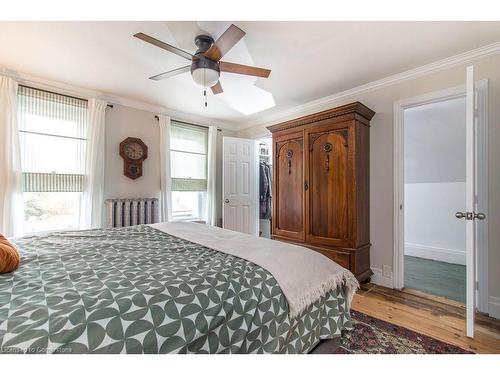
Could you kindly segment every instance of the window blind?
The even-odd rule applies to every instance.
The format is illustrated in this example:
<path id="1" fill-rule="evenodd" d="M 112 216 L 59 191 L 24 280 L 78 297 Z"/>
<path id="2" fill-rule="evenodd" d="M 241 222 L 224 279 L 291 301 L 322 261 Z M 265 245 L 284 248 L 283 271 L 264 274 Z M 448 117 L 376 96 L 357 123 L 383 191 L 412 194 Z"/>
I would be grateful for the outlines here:
<path id="1" fill-rule="evenodd" d="M 87 116 L 88 102 L 84 100 L 57 94 L 20 85 L 18 92 L 18 114 L 21 149 L 21 157 L 23 176 L 23 191 L 28 192 L 81 192 L 83 188 L 85 161 L 85 154 L 87 139 Z"/>
<path id="2" fill-rule="evenodd" d="M 208 139 L 208 129 L 200 126 L 190 125 L 172 121 L 171 130 L 171 171 L 172 191 L 188 191 L 199 192 L 207 190 L 207 161 Z"/>

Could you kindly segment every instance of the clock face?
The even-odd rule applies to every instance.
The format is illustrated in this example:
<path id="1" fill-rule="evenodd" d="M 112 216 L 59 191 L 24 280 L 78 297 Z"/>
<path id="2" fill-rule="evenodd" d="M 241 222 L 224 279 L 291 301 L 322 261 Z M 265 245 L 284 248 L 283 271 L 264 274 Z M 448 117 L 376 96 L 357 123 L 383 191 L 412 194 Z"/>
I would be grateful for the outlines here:
<path id="1" fill-rule="evenodd" d="M 131 142 L 126 145 L 124 149 L 124 152 L 127 157 L 132 160 L 138 160 L 144 157 L 144 150 L 141 144 L 140 144 L 136 142 Z"/>

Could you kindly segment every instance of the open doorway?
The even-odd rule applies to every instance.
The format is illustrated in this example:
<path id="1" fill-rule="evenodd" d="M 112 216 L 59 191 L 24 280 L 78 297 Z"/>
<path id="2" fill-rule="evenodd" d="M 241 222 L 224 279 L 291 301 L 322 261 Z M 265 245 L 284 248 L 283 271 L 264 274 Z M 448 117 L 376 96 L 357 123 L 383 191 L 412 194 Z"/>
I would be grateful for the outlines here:
<path id="1" fill-rule="evenodd" d="M 259 235 L 262 237 L 271 238 L 272 208 L 272 136 L 257 139 L 259 162 Z"/>
<path id="2" fill-rule="evenodd" d="M 464 303 L 466 302 L 466 248 L 465 221 L 456 219 L 455 213 L 465 206 L 466 192 L 465 147 L 466 143 L 465 110 L 465 96 L 460 96 L 420 105 L 404 109 L 404 215 L 404 287 L 418 290 Z"/>
<path id="3" fill-rule="evenodd" d="M 394 261 L 394 287 L 398 289 L 407 288 L 466 304 L 466 235 L 465 222 L 456 218 L 454 214 L 464 210 L 466 197 L 466 108 L 465 87 L 461 86 L 404 100 L 395 104 L 395 238 Z M 475 95 L 477 119 L 476 156 L 477 164 L 474 179 L 478 193 L 476 199 L 478 212 L 487 212 L 487 121 L 486 116 L 487 80 L 477 82 Z M 476 306 L 479 311 L 487 312 L 488 302 L 487 270 L 488 262 L 487 221 L 477 226 L 475 240 L 477 244 L 476 273 Z"/>

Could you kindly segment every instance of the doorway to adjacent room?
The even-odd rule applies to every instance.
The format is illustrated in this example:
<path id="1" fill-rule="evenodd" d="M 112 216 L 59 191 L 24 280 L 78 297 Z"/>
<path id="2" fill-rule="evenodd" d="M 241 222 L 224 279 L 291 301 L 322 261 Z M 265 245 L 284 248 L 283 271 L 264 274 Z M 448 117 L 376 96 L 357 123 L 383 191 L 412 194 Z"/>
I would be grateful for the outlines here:
<path id="1" fill-rule="evenodd" d="M 467 182 L 470 177 L 466 172 L 466 88 L 462 86 L 405 100 L 395 104 L 395 177 L 395 209 L 396 215 L 395 240 L 394 287 L 399 289 L 406 288 L 417 290 L 465 304 L 467 295 L 466 242 L 466 222 L 455 216 L 463 211 L 466 204 Z M 475 84 L 476 119 L 475 148 L 476 167 L 473 180 L 477 190 L 476 203 L 478 212 L 487 212 L 487 122 L 485 118 L 487 97 L 487 81 L 480 81 Z M 481 220 L 474 234 L 477 251 L 475 262 L 477 291 L 475 304 L 478 311 L 487 312 L 488 302 L 487 272 L 488 266 L 487 221 Z"/>

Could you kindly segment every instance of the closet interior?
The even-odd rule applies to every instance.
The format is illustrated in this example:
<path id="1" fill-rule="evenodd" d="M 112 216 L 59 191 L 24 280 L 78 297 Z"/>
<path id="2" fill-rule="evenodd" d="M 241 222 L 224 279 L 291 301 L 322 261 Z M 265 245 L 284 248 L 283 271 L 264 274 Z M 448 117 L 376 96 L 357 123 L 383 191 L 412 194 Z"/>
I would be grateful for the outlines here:
<path id="1" fill-rule="evenodd" d="M 271 238 L 272 208 L 272 138 L 270 137 L 259 139 L 258 144 L 259 166 L 259 235 L 262 237 Z"/>

